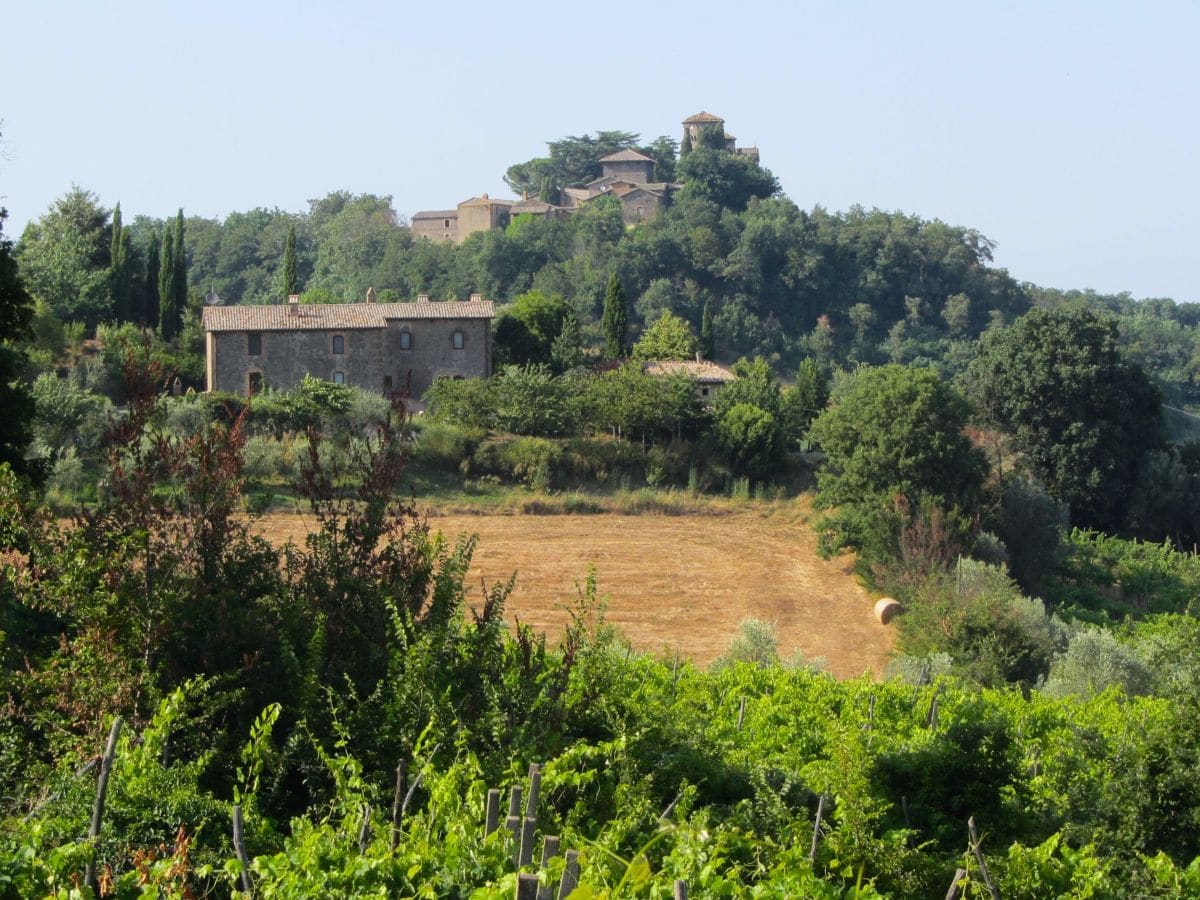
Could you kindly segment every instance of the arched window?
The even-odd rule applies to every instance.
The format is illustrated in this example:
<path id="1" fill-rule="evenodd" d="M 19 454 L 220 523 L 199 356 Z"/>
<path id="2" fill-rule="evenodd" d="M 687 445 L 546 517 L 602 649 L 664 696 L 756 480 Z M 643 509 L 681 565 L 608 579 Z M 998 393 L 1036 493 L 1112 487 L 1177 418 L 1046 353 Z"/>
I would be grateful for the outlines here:
<path id="1" fill-rule="evenodd" d="M 408 350 L 412 349 L 412 333 L 409 331 L 401 331 L 399 334 L 399 348 L 402 350 Z"/>
<path id="2" fill-rule="evenodd" d="M 460 350 L 464 349 L 465 343 L 465 334 L 460 330 L 453 331 L 452 340 L 452 348 L 456 350 Z"/>
<path id="3" fill-rule="evenodd" d="M 333 354 L 344 354 L 344 339 L 342 335 L 334 335 L 332 339 L 332 350 Z"/>

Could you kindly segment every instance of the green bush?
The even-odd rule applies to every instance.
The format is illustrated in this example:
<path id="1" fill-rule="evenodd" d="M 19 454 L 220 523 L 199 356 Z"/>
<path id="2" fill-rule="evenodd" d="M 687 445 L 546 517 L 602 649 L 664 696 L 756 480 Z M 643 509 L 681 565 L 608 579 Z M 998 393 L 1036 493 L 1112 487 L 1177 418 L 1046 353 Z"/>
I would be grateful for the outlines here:
<path id="1" fill-rule="evenodd" d="M 440 471 L 457 472 L 467 467 L 475 449 L 483 438 L 482 432 L 452 423 L 433 420 L 423 420 L 418 426 L 412 446 L 412 460 L 416 464 Z"/>
<path id="2" fill-rule="evenodd" d="M 1095 629 L 1086 629 L 1075 634 L 1071 639 L 1065 652 L 1055 657 L 1043 690 L 1051 696 L 1077 695 L 1087 697 L 1113 686 L 1119 687 L 1131 696 L 1148 693 L 1152 685 L 1152 674 L 1135 649 L 1121 642 L 1111 632 Z"/>
<path id="3" fill-rule="evenodd" d="M 527 437 L 494 437 L 481 442 L 471 458 L 470 468 L 473 473 L 488 474 L 523 483 L 540 490 L 546 490 L 553 486 L 559 471 L 558 467 L 562 452 L 558 444 L 545 438 Z"/>

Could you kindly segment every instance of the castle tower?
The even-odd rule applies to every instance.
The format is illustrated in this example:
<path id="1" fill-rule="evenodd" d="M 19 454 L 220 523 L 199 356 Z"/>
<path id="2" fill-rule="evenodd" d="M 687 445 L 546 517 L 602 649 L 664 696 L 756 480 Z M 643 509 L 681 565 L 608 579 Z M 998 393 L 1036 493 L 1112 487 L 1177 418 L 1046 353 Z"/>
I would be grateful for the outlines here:
<path id="1" fill-rule="evenodd" d="M 719 116 L 705 111 L 701 111 L 684 119 L 682 123 L 684 127 L 684 135 L 683 139 L 688 145 L 688 149 L 695 149 L 698 145 L 702 132 L 710 128 L 719 130 L 724 134 L 724 119 Z"/>

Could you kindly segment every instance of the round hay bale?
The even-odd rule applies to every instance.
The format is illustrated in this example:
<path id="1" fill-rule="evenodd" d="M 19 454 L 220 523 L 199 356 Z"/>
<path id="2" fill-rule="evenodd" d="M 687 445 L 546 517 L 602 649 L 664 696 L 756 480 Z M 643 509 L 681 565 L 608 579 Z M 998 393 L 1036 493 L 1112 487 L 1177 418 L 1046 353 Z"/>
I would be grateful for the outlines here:
<path id="1" fill-rule="evenodd" d="M 874 607 L 874 612 L 876 617 L 881 624 L 887 625 L 898 615 L 903 611 L 903 606 L 897 600 L 890 598 L 883 598 L 878 600 Z"/>

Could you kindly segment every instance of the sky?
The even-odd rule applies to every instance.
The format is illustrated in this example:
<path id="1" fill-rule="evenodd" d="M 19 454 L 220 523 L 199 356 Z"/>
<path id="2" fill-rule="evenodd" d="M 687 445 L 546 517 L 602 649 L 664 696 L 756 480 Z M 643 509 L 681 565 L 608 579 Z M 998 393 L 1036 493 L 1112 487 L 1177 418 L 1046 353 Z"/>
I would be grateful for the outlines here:
<path id="1" fill-rule="evenodd" d="M 682 118 L 704 109 L 721 115 L 741 146 L 753 144 L 800 208 L 882 207 L 976 229 L 996 243 L 995 265 L 1038 285 L 1200 302 L 1200 67 L 1200 2 L 779 2 L 476 2 L 164 2 L 74 3 L 12 3 L 1 16 L 4 52 L 0 56 L 0 202 L 10 210 L 5 232 L 14 238 L 75 183 L 126 214 L 223 216 L 261 206 L 297 211 L 333 190 L 390 195 L 399 214 L 448 207 L 477 194 L 512 197 L 502 178 L 507 166 L 545 153 L 545 141 L 611 128 L 679 138 Z"/>

